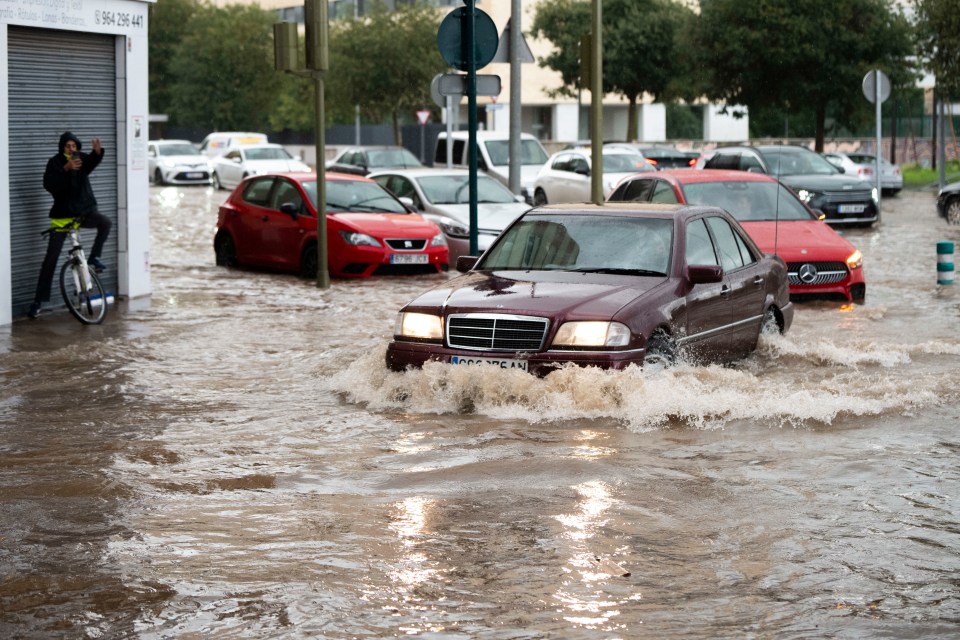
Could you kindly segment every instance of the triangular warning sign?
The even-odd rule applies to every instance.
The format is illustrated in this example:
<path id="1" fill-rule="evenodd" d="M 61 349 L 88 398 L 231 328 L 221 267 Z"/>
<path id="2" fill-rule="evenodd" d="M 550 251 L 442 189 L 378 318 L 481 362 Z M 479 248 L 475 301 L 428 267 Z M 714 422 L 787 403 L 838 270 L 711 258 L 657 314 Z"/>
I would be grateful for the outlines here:
<path id="1" fill-rule="evenodd" d="M 510 37 L 511 23 L 509 19 L 502 32 L 498 42 L 498 48 L 491 62 L 494 63 L 510 63 Z M 535 59 L 522 33 L 520 35 L 520 46 L 516 58 L 519 63 L 534 63 Z"/>

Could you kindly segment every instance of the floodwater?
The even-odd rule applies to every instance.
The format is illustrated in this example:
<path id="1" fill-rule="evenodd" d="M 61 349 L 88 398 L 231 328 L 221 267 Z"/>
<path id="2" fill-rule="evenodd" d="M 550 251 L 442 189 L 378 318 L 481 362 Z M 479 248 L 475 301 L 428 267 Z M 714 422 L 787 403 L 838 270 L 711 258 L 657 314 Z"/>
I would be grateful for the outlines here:
<path id="1" fill-rule="evenodd" d="M 339 281 L 326 291 L 290 275 L 217 268 L 211 244 L 221 193 L 204 188 L 154 188 L 151 197 L 153 299 L 115 306 L 104 325 L 85 328 L 62 311 L 0 329 L 0 638 L 566 638 L 955 638 L 960 632 L 960 317 L 960 296 L 936 283 L 936 241 L 960 236 L 936 216 L 932 193 L 905 193 L 885 201 L 882 225 L 844 232 L 864 253 L 869 292 L 863 306 L 821 301 L 800 303 L 791 333 L 764 341 L 758 353 L 732 367 L 679 367 L 661 372 L 563 370 L 539 380 L 518 372 L 430 366 L 422 372 L 388 373 L 381 362 L 399 305 L 450 275 Z"/>

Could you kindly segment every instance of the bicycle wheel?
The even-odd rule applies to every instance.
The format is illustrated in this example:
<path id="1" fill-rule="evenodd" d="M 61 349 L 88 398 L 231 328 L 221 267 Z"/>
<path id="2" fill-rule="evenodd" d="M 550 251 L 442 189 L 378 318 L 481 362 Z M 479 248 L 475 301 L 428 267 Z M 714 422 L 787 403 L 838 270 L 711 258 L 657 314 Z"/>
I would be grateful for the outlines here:
<path id="1" fill-rule="evenodd" d="M 88 291 L 84 291 L 81 282 L 80 266 L 71 260 L 63 264 L 60 274 L 60 288 L 62 296 L 71 314 L 83 324 L 101 324 L 105 318 L 107 310 L 107 299 L 101 283 L 93 271 L 89 271 L 90 285 Z"/>

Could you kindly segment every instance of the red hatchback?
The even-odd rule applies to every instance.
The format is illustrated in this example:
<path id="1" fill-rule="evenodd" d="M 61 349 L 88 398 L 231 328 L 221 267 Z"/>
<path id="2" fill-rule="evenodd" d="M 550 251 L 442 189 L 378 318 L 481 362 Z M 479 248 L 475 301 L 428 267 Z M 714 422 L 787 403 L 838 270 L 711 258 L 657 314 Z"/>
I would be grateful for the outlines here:
<path id="1" fill-rule="evenodd" d="M 763 251 L 778 254 L 787 264 L 791 295 L 838 295 L 848 300 L 862 301 L 865 297 L 865 282 L 861 252 L 824 222 L 789 189 L 772 177 L 763 174 L 729 170 L 670 170 L 649 174 L 640 174 L 623 179 L 609 197 L 609 201 L 627 201 L 694 204 L 718 206 L 732 214 Z"/>
<path id="2" fill-rule="evenodd" d="M 389 274 L 435 273 L 448 267 L 448 248 L 444 235 L 434 223 L 406 209 L 403 204 L 376 182 L 360 176 L 332 173 L 326 173 L 326 202 L 328 245 L 328 268 L 331 275 L 342 277 L 362 277 Z M 307 278 L 316 277 L 318 265 L 317 238 L 317 182 L 315 173 L 286 173 L 253 176 L 240 183 L 220 208 L 214 243 L 217 264 L 223 266 L 246 265 L 295 272 Z"/>

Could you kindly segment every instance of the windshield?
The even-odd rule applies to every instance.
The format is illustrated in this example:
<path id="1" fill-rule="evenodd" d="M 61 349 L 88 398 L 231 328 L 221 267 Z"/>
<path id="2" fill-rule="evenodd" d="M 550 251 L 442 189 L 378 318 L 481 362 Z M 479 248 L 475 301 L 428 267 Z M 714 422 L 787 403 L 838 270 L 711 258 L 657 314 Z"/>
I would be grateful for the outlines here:
<path id="1" fill-rule="evenodd" d="M 377 183 L 355 180 L 326 180 L 326 209 L 328 213 L 347 212 L 409 213 L 402 204 Z M 317 204 L 317 181 L 304 181 L 302 184 L 315 208 Z"/>
<path id="2" fill-rule="evenodd" d="M 525 217 L 509 228 L 483 256 L 477 268 L 487 270 L 552 270 L 631 274 L 636 275 L 665 276 L 668 272 L 673 241 L 673 219 L 623 216 L 562 214 L 533 214 Z"/>
<path id="3" fill-rule="evenodd" d="M 469 175 L 438 175 L 419 178 L 418 182 L 427 200 L 434 205 L 465 204 L 469 202 Z M 516 202 L 514 195 L 499 182 L 487 176 L 477 176 L 477 203 L 512 203 Z"/>
<path id="4" fill-rule="evenodd" d="M 602 153 L 603 173 L 628 173 L 648 171 L 656 171 L 639 153 L 616 153 L 618 154 Z"/>
<path id="5" fill-rule="evenodd" d="M 245 153 L 247 160 L 289 160 L 293 157 L 282 147 L 256 147 L 246 149 Z"/>
<path id="6" fill-rule="evenodd" d="M 418 167 L 423 165 L 414 154 L 405 148 L 398 149 L 377 149 L 369 150 L 367 154 L 368 155 L 369 167 L 374 168 Z"/>
<path id="7" fill-rule="evenodd" d="M 726 181 L 728 182 L 707 182 L 682 185 L 685 201 L 690 204 L 717 206 L 726 210 L 739 221 L 810 220 L 814 218 L 788 189 L 779 183 L 767 182 Z"/>
<path id="8" fill-rule="evenodd" d="M 761 150 L 763 155 L 769 166 L 771 175 L 778 176 L 805 175 L 832 175 L 840 172 L 836 167 L 820 155 L 806 149 L 785 147 L 772 147 Z"/>
<path id="9" fill-rule="evenodd" d="M 547 162 L 548 156 L 540 143 L 536 140 L 522 139 L 520 144 L 521 164 L 526 165 L 541 165 Z M 484 143 L 493 166 L 504 166 L 509 165 L 509 140 L 489 140 Z"/>
<path id="10" fill-rule="evenodd" d="M 180 144 L 174 144 L 158 145 L 157 149 L 160 156 L 199 155 L 199 151 L 191 144 L 185 143 Z"/>

